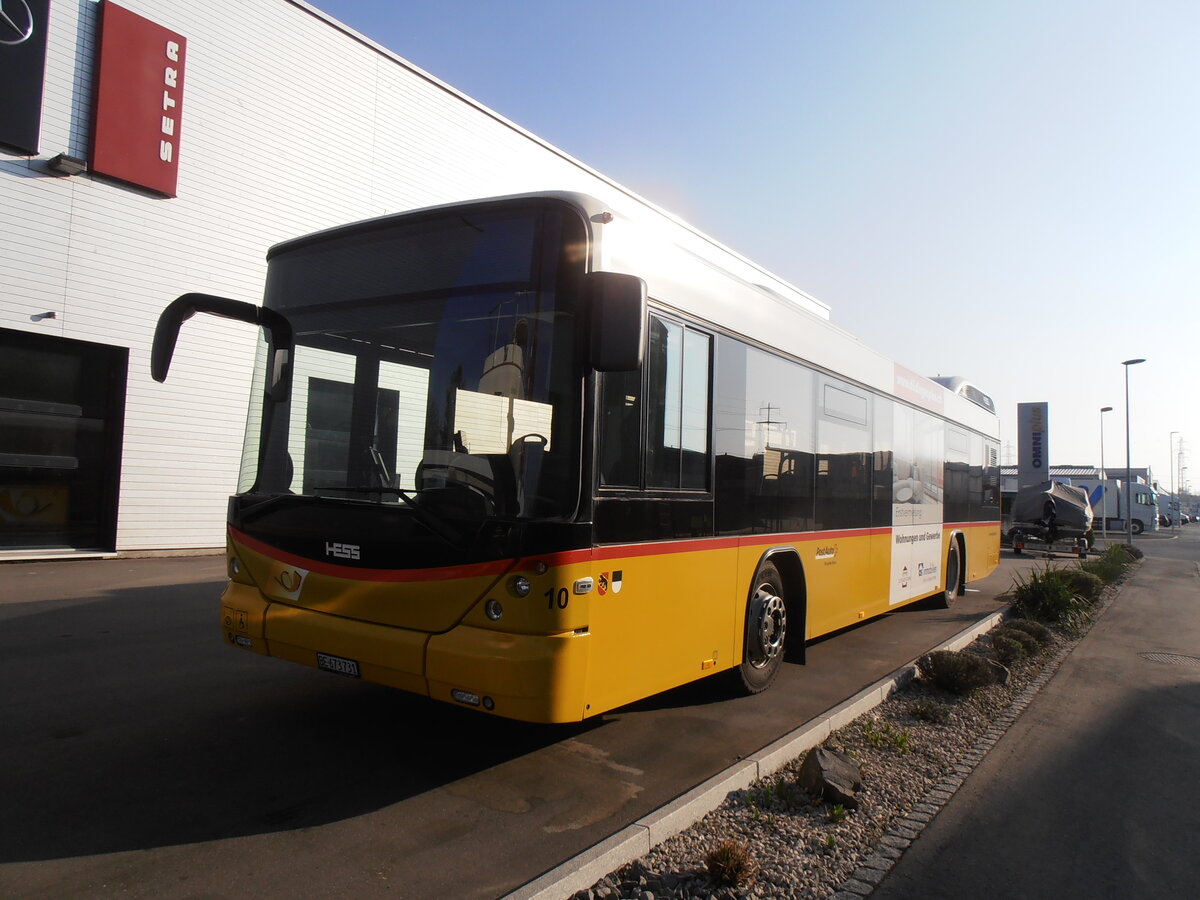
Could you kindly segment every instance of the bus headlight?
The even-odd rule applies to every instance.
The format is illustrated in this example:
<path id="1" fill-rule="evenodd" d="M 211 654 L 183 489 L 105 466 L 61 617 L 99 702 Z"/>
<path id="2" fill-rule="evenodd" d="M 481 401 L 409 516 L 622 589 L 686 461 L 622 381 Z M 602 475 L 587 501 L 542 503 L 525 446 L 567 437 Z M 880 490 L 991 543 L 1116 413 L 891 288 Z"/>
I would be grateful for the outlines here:
<path id="1" fill-rule="evenodd" d="M 503 615 L 503 608 L 501 603 L 497 600 L 493 599 L 488 599 L 485 604 L 485 613 L 490 620 L 497 621 L 501 619 Z"/>
<path id="2" fill-rule="evenodd" d="M 528 596 L 532 588 L 531 582 L 524 576 L 518 575 L 512 579 L 511 585 L 511 589 L 516 596 L 522 598 Z"/>

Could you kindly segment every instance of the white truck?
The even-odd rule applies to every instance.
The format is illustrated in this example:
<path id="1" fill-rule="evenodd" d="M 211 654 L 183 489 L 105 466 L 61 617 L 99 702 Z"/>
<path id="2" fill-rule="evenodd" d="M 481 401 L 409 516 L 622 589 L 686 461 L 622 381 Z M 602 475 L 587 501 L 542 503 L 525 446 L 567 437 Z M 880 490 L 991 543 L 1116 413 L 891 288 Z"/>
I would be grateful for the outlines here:
<path id="1" fill-rule="evenodd" d="M 1127 531 L 1125 515 L 1126 492 L 1124 479 L 1072 477 L 1070 483 L 1085 490 L 1091 503 L 1094 517 L 1093 528 L 1096 533 L 1100 533 L 1104 527 L 1110 532 L 1121 533 Z M 1136 481 L 1128 485 L 1129 505 L 1133 534 L 1139 534 L 1146 530 L 1157 530 L 1159 518 L 1156 493 L 1151 485 Z"/>
<path id="2" fill-rule="evenodd" d="M 1183 512 L 1180 501 L 1172 495 L 1160 490 L 1157 495 L 1160 526 L 1177 526 L 1183 522 L 1181 516 Z"/>

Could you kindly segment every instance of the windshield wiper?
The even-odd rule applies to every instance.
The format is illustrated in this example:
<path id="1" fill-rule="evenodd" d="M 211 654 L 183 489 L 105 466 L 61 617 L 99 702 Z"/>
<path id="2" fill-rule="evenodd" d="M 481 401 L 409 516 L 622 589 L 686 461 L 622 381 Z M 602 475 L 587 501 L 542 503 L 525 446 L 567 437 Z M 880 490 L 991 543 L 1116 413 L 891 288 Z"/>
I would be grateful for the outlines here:
<path id="1" fill-rule="evenodd" d="M 330 485 L 328 486 L 316 486 L 312 490 L 320 491 L 324 490 L 363 494 L 386 493 L 394 494 L 412 510 L 416 518 L 432 533 L 456 549 L 469 549 L 469 544 L 464 543 L 459 534 L 447 526 L 445 522 L 423 507 L 405 490 L 397 487 L 381 486 L 344 486 Z"/>

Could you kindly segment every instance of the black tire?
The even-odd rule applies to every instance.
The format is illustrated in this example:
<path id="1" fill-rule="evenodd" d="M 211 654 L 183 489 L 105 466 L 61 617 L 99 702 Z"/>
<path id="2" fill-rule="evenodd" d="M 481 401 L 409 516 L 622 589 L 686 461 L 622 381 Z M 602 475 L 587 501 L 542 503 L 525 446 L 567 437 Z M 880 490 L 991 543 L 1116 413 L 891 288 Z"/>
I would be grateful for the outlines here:
<path id="1" fill-rule="evenodd" d="M 756 694 L 767 689 L 777 676 L 785 656 L 787 633 L 787 611 L 783 581 L 776 567 L 771 562 L 764 562 L 756 575 L 747 607 L 743 659 L 736 669 L 737 681 L 743 691 L 749 694 Z"/>
<path id="2" fill-rule="evenodd" d="M 1132 525 L 1132 533 L 1140 535 L 1144 532 L 1144 524 L 1139 520 L 1133 520 Z"/>
<path id="3" fill-rule="evenodd" d="M 956 540 L 952 540 L 947 556 L 945 572 L 945 589 L 937 595 L 937 607 L 948 609 L 952 607 L 959 593 L 961 574 L 961 558 L 958 544 Z"/>

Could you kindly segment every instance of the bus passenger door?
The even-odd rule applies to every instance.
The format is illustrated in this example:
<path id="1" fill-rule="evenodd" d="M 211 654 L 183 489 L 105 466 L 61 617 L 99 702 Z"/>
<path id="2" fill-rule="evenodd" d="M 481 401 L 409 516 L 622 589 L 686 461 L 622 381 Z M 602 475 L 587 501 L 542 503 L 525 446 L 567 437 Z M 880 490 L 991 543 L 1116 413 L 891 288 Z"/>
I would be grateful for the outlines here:
<path id="1" fill-rule="evenodd" d="M 712 335 L 663 315 L 650 314 L 644 366 L 637 372 L 609 372 L 602 377 L 597 420 L 597 496 L 594 513 L 597 591 L 592 601 L 589 692 L 605 709 L 690 681 L 726 663 L 734 645 L 731 623 L 736 574 L 736 550 L 714 541 L 711 407 Z"/>
<path id="2" fill-rule="evenodd" d="M 616 546 L 602 546 L 594 549 L 594 586 L 589 602 L 589 668 L 587 700 L 594 710 L 609 709 L 689 682 L 728 666 L 734 649 L 733 611 L 736 605 L 737 546 L 735 541 L 685 540 L 635 541 Z M 712 502 L 702 501 L 623 500 L 600 500 L 596 517 L 598 529 L 644 535 L 696 527 L 712 521 Z"/>

